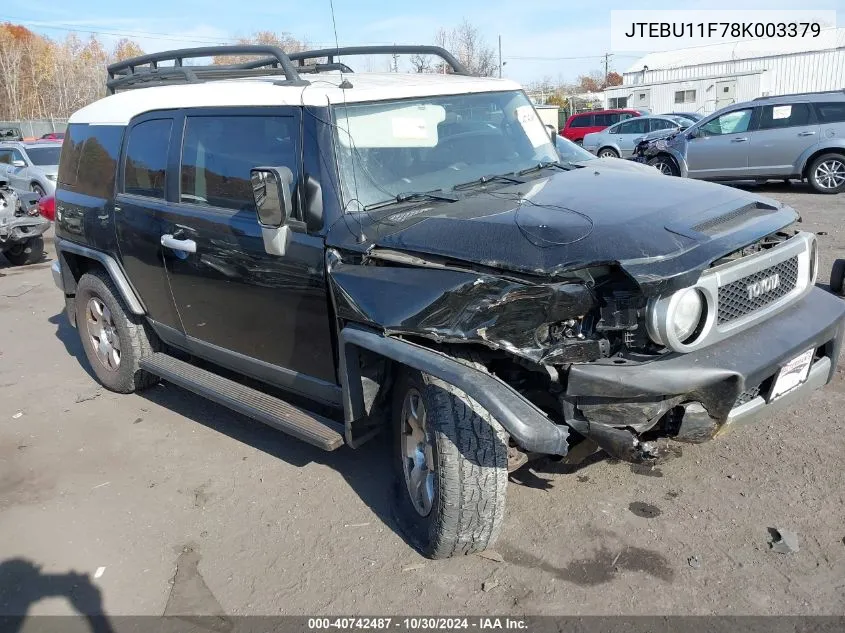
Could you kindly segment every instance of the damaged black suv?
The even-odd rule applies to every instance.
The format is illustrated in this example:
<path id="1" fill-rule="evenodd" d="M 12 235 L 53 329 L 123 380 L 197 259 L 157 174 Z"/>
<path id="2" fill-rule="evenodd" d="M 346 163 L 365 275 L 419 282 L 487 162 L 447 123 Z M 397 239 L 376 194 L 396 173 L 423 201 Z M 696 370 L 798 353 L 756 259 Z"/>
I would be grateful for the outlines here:
<path id="1" fill-rule="evenodd" d="M 623 169 L 621 161 L 562 162 L 526 95 L 510 81 L 472 77 L 448 52 L 432 47 L 376 47 L 285 53 L 269 46 L 192 49 L 154 54 L 110 66 L 110 95 L 72 115 L 58 174 L 55 278 L 97 377 L 110 390 L 128 393 L 164 379 L 324 449 L 355 448 L 385 429 L 393 433 L 398 515 L 410 540 L 427 556 L 442 557 L 482 550 L 493 543 L 503 524 L 508 471 L 541 454 L 576 460 L 598 450 L 634 462 L 657 459 L 665 438 L 696 443 L 785 405 L 797 403 L 833 376 L 842 340 L 845 303 L 815 286 L 819 256 L 814 235 L 796 230 L 797 213 L 787 206 L 732 188 Z M 386 52 L 439 55 L 451 72 L 425 75 L 355 73 L 338 58 Z M 218 66 L 182 65 L 185 59 L 227 54 L 256 56 L 255 61 Z"/>

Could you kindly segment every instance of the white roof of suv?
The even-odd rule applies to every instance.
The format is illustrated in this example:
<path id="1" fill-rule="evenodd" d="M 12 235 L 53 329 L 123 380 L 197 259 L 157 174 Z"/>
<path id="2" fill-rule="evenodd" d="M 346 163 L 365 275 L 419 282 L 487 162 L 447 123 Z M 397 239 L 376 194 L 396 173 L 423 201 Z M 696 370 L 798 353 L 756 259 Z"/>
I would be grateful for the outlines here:
<path id="1" fill-rule="evenodd" d="M 212 81 L 196 84 L 161 86 L 130 90 L 105 97 L 79 110 L 70 117 L 69 124 L 84 123 L 107 125 L 126 125 L 133 117 L 149 111 L 187 107 L 291 105 L 324 106 L 329 104 L 354 103 L 442 95 L 518 90 L 522 87 L 514 81 L 452 74 L 344 73 L 331 72 L 308 78 L 309 84 L 304 86 L 278 85 L 279 76 Z M 344 78 L 354 87 L 346 89 L 338 88 Z"/>

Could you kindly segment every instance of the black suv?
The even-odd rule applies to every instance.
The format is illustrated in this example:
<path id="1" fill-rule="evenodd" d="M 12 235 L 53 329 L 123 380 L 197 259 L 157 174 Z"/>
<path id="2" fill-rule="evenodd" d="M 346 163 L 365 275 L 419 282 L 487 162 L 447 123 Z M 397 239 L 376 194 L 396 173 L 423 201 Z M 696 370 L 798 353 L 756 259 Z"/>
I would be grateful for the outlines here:
<path id="1" fill-rule="evenodd" d="M 818 257 L 814 234 L 796 231 L 797 212 L 774 201 L 715 184 L 628 172 L 598 163 L 562 163 L 529 100 L 513 82 L 472 77 L 446 50 L 430 47 L 375 47 L 323 50 L 287 55 L 276 47 L 258 46 L 191 49 L 135 58 L 109 67 L 111 95 L 79 111 L 70 120 L 58 174 L 55 275 L 96 376 L 110 390 L 128 393 L 165 379 L 326 450 L 358 446 L 382 430 L 393 432 L 398 514 L 411 541 L 427 556 L 442 557 L 485 549 L 502 527 L 508 472 L 541 454 L 575 461 L 598 450 L 635 463 L 659 459 L 665 438 L 695 443 L 787 404 L 797 404 L 832 377 L 842 341 L 845 302 L 815 287 Z M 337 58 L 384 52 L 438 54 L 452 69 L 447 75 L 357 74 Z M 185 59 L 225 54 L 258 54 L 256 61 L 222 66 L 182 66 Z"/>

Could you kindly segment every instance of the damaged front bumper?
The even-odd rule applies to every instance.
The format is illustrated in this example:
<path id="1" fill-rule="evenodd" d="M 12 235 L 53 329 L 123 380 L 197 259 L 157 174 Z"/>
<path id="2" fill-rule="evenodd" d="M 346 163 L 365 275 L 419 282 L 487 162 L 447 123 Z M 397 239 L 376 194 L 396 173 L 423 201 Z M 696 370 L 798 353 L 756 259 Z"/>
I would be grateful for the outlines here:
<path id="1" fill-rule="evenodd" d="M 748 422 L 800 401 L 813 390 L 829 382 L 834 374 L 845 330 L 845 302 L 818 288 L 813 288 L 805 297 L 773 318 L 718 343 L 691 353 L 672 353 L 650 362 L 634 362 L 609 359 L 593 363 L 572 365 L 568 371 L 564 403 L 567 422 L 576 430 L 621 458 L 636 461 L 648 458 L 648 448 L 641 437 L 671 437 L 683 441 L 697 442 L 709 439 L 729 427 Z M 772 390 L 782 367 L 794 358 L 811 351 L 812 361 L 806 379 L 788 392 L 775 396 Z"/>
<path id="2" fill-rule="evenodd" d="M 39 216 L 20 216 L 0 221 L 0 247 L 4 247 L 25 242 L 41 235 L 47 231 L 51 224 L 50 221 Z"/>

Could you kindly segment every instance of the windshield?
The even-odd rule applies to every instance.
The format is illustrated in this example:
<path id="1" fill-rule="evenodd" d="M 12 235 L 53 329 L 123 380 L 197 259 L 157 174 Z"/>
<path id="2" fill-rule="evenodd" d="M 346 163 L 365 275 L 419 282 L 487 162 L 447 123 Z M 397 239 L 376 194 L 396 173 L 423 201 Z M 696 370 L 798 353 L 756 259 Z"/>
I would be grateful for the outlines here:
<path id="1" fill-rule="evenodd" d="M 59 164 L 59 160 L 61 147 L 59 145 L 54 147 L 27 147 L 26 152 L 33 164 L 39 166 L 50 166 Z"/>
<path id="2" fill-rule="evenodd" d="M 509 174 L 559 160 L 549 134 L 527 97 L 520 91 L 439 96 L 362 104 L 336 105 L 334 111 L 340 176 L 346 209 L 356 210 L 415 192 L 448 191 L 457 185 L 493 175 Z"/>
<path id="3" fill-rule="evenodd" d="M 572 163 L 587 160 L 595 159 L 596 156 L 569 140 L 557 134 L 555 141 L 556 148 L 562 163 Z"/>

